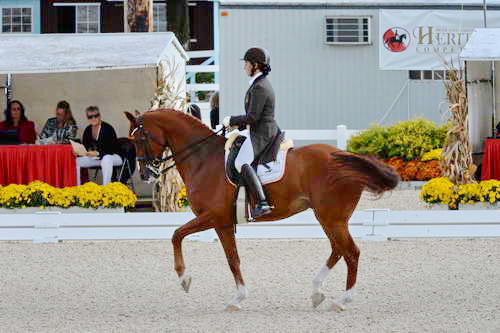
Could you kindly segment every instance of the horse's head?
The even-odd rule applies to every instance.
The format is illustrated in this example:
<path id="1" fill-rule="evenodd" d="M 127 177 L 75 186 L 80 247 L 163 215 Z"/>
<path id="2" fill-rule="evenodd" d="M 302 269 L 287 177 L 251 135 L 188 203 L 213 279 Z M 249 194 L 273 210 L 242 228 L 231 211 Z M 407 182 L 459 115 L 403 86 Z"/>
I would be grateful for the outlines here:
<path id="1" fill-rule="evenodd" d="M 159 177 L 160 173 L 159 169 L 163 152 L 167 145 L 159 127 L 145 115 L 140 115 L 137 111 L 135 116 L 128 112 L 124 112 L 130 122 L 129 139 L 133 141 L 136 149 L 136 157 L 142 180 L 150 182 Z"/>

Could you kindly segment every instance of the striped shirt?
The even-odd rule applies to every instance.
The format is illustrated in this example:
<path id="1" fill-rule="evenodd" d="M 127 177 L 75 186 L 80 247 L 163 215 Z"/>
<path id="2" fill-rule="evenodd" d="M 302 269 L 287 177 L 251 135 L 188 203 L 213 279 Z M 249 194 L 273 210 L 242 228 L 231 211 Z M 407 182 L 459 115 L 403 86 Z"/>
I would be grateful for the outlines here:
<path id="1" fill-rule="evenodd" d="M 76 137 L 78 126 L 77 128 L 76 123 L 70 121 L 66 123 L 63 128 L 57 128 L 57 122 L 56 118 L 51 118 L 47 120 L 47 121 L 39 137 L 40 139 L 44 139 L 52 137 L 53 140 L 58 143 L 69 143 L 69 139 L 74 140 Z"/>

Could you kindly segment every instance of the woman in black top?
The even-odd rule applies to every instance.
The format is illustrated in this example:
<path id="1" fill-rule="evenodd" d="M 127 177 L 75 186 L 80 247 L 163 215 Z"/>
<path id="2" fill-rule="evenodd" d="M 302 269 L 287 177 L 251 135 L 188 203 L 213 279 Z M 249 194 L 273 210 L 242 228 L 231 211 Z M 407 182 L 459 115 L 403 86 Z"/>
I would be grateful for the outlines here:
<path id="1" fill-rule="evenodd" d="M 210 116 L 211 128 L 216 130 L 216 127 L 219 123 L 219 92 L 216 92 L 211 96 L 210 101 L 210 109 L 211 107 Z"/>
<path id="2" fill-rule="evenodd" d="M 86 114 L 90 124 L 85 130 L 82 138 L 83 144 L 87 150 L 87 156 L 77 158 L 77 181 L 80 185 L 80 168 L 85 168 L 99 166 L 101 167 L 103 176 L 103 186 L 111 182 L 113 167 L 122 165 L 123 161 L 121 157 L 118 153 L 117 137 L 114 128 L 109 124 L 101 120 L 101 116 L 97 106 L 91 106 L 86 109 Z"/>

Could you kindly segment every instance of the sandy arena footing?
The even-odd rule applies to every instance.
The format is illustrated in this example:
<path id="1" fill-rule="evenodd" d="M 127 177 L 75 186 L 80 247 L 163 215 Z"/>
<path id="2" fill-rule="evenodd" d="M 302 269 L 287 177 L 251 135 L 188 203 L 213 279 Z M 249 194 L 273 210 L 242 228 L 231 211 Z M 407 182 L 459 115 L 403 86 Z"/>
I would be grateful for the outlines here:
<path id="1" fill-rule="evenodd" d="M 232 314 L 224 311 L 225 304 L 236 294 L 234 283 L 220 244 L 186 241 L 184 245 L 187 268 L 193 279 L 189 295 L 182 291 L 173 268 L 172 248 L 169 241 L 127 241 L 67 242 L 56 244 L 35 244 L 27 242 L 0 242 L 0 332 L 7 332 L 453 332 L 500 332 L 500 239 L 432 239 L 402 240 L 377 243 L 357 241 L 361 254 L 357 288 L 354 301 L 345 312 L 338 313 L 330 311 L 333 300 L 342 296 L 346 275 L 345 263 L 340 261 L 323 285 L 326 299 L 317 309 L 312 309 L 310 301 L 312 279 L 325 261 L 330 251 L 328 241 L 324 240 L 242 240 L 238 242 L 243 272 L 250 296 L 243 304 L 243 310 Z"/>

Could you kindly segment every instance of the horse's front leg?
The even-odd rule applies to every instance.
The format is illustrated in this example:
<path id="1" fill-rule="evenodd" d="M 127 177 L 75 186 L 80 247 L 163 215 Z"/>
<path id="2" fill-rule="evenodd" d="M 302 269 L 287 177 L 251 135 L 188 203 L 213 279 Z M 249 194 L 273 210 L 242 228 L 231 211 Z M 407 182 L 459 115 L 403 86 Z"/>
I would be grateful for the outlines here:
<path id="1" fill-rule="evenodd" d="M 209 215 L 205 213 L 201 215 L 180 227 L 175 231 L 172 237 L 172 241 L 174 252 L 174 257 L 175 269 L 178 275 L 181 286 L 187 294 L 191 283 L 191 277 L 185 273 L 185 266 L 182 251 L 182 240 L 187 236 L 194 233 L 199 232 L 210 229 L 214 227 L 212 220 Z"/>
<path id="2" fill-rule="evenodd" d="M 237 294 L 226 307 L 226 311 L 236 311 L 241 309 L 241 301 L 247 298 L 248 292 L 244 283 L 240 269 L 240 262 L 237 250 L 234 231 L 233 226 L 230 221 L 228 224 L 223 227 L 216 228 L 216 231 L 223 246 L 227 259 L 228 263 L 233 274 L 237 289 Z"/>

